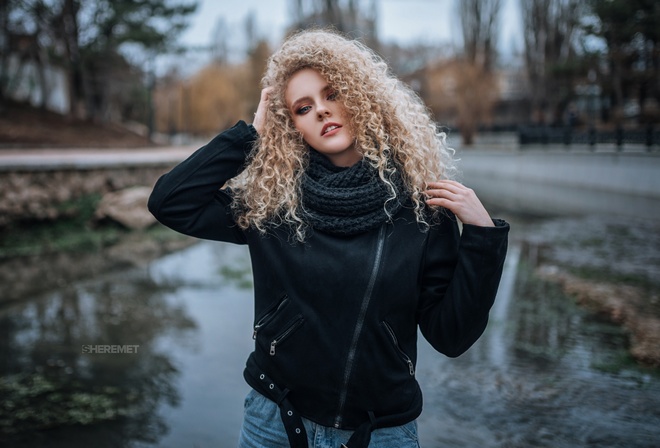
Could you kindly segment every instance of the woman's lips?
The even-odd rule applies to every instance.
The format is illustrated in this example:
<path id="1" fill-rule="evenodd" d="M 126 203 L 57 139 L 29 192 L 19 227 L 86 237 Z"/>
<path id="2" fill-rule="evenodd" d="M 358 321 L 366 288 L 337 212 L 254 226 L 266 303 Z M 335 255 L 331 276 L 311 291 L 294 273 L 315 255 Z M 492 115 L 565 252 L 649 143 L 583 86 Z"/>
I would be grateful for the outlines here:
<path id="1" fill-rule="evenodd" d="M 321 136 L 328 136 L 336 134 L 342 126 L 337 123 L 326 123 L 323 127 L 322 129 Z"/>

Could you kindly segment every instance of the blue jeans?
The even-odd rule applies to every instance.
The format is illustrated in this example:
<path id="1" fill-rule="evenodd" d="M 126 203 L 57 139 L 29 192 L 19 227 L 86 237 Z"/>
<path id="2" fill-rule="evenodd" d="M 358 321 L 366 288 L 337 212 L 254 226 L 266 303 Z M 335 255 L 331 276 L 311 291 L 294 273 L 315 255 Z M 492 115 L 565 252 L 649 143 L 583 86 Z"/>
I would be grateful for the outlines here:
<path id="1" fill-rule="evenodd" d="M 245 400 L 244 420 L 241 430 L 238 448 L 289 448 L 289 443 L 277 404 L 252 389 Z M 377 429 L 372 432 L 369 447 L 386 448 L 419 448 L 416 420 L 401 426 Z M 303 423 L 307 433 L 309 448 L 339 448 L 342 443 L 346 443 L 352 435 L 352 431 L 341 430 L 330 427 L 322 426 L 303 418 Z"/>

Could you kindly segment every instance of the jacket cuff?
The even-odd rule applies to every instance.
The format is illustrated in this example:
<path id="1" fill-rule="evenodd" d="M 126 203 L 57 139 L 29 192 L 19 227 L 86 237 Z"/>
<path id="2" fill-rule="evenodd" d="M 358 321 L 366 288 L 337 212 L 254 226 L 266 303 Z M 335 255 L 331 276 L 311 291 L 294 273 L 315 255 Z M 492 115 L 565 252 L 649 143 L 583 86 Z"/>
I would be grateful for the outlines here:
<path id="1" fill-rule="evenodd" d="M 487 227 L 468 224 L 463 224 L 463 229 L 461 237 L 461 241 L 462 245 L 468 244 L 471 246 L 470 242 L 474 242 L 477 246 L 486 247 L 491 246 L 496 246 L 503 241 L 507 240 L 510 227 L 509 223 L 501 219 L 493 219 L 494 227 Z"/>
<path id="2" fill-rule="evenodd" d="M 242 120 L 239 120 L 235 125 L 215 136 L 208 144 L 212 147 L 221 145 L 221 142 L 228 140 L 237 144 L 242 145 L 243 150 L 247 152 L 252 149 L 252 145 L 259 137 L 253 125 L 249 124 Z"/>
<path id="3" fill-rule="evenodd" d="M 467 224 L 463 223 L 463 227 L 464 231 L 482 233 L 485 235 L 491 234 L 494 235 L 506 234 L 510 229 L 509 223 L 502 219 L 492 218 L 494 226 L 493 227 L 481 226 L 471 224 Z"/>

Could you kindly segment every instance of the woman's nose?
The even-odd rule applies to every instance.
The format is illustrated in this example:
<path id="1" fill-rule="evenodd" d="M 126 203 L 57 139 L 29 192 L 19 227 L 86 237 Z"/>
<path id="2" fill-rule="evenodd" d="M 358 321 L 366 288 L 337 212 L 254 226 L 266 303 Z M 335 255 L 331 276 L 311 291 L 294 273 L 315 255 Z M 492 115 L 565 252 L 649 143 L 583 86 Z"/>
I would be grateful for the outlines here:
<path id="1" fill-rule="evenodd" d="M 319 119 L 323 119 L 325 117 L 330 115 L 331 114 L 330 110 L 325 104 L 321 103 L 317 108 L 317 114 Z"/>

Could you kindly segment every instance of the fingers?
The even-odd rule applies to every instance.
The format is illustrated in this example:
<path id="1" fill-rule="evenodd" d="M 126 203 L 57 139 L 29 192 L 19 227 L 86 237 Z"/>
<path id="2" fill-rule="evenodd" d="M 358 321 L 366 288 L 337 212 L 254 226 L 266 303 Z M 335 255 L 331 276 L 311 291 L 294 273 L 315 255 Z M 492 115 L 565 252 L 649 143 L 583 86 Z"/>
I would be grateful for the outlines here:
<path id="1" fill-rule="evenodd" d="M 466 198 L 474 195 L 474 191 L 458 182 L 449 180 L 445 180 L 441 181 L 433 182 L 428 183 L 428 187 L 426 192 L 430 199 L 429 200 L 433 201 L 433 198 L 442 198 L 455 201 L 459 200 L 461 197 Z M 430 205 L 441 205 L 431 201 Z"/>
<path id="2" fill-rule="evenodd" d="M 261 102 L 268 101 L 269 99 L 269 95 L 273 92 L 274 88 L 272 87 L 267 87 L 262 89 L 260 99 Z"/>
<path id="3" fill-rule="evenodd" d="M 463 223 L 484 226 L 492 226 L 493 222 L 485 209 L 473 190 L 455 181 L 447 180 L 433 182 L 429 182 L 426 193 L 428 197 L 426 203 L 431 206 L 438 206 L 446 208 L 455 214 Z"/>
<path id="4" fill-rule="evenodd" d="M 470 190 L 469 188 L 460 183 L 456 181 L 450 180 L 442 180 L 440 181 L 430 182 L 426 185 L 428 185 L 428 190 L 432 190 L 445 189 L 452 192 L 457 193 L 464 191 Z"/>
<path id="5" fill-rule="evenodd" d="M 260 101 L 256 112 L 254 116 L 253 125 L 258 133 L 261 134 L 264 128 L 266 119 L 266 112 L 270 101 L 270 97 L 273 91 L 273 87 L 267 87 L 262 90 L 260 96 Z"/>

